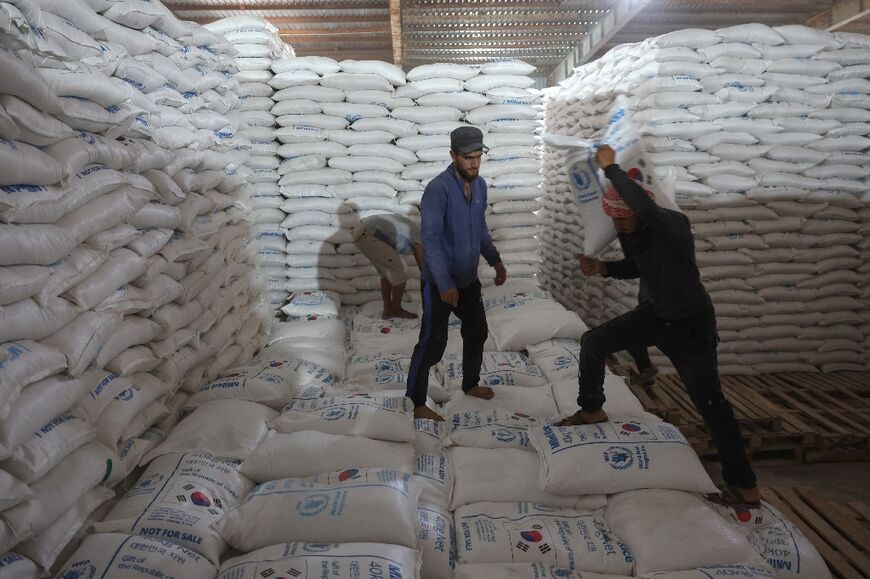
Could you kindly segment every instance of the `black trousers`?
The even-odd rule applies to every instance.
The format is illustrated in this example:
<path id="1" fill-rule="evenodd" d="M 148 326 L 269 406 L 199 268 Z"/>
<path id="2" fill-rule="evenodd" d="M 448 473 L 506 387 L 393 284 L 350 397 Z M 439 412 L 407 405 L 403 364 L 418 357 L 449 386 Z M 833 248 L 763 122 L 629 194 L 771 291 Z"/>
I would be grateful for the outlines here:
<path id="1" fill-rule="evenodd" d="M 429 370 L 442 359 L 447 343 L 449 317 L 452 312 L 462 321 L 461 334 L 463 341 L 463 391 L 467 391 L 479 384 L 484 344 L 489 334 L 481 294 L 481 285 L 478 280 L 466 287 L 458 289 L 459 295 L 458 306 L 454 308 L 443 301 L 435 284 L 424 280 L 422 289 L 423 309 L 419 339 L 414 351 L 409 371 L 406 396 L 410 398 L 416 407 L 426 405 Z"/>
<path id="2" fill-rule="evenodd" d="M 651 367 L 652 363 L 646 347 L 628 350 L 629 355 L 633 358 L 638 371 L 642 371 Z"/>
<path id="3" fill-rule="evenodd" d="M 583 410 L 595 411 L 601 408 L 605 401 L 603 386 L 605 371 L 605 356 L 623 350 L 633 351 L 655 345 L 669 358 L 681 378 L 694 405 L 701 415 L 718 450 L 725 482 L 741 488 L 753 488 L 756 484 L 756 477 L 748 462 L 742 437 L 730 403 L 724 398 L 718 374 L 716 347 L 718 342 L 715 314 L 712 309 L 678 320 L 667 320 L 657 317 L 648 305 L 640 305 L 635 309 L 586 332 L 581 339 L 579 389 L 578 403 Z"/>

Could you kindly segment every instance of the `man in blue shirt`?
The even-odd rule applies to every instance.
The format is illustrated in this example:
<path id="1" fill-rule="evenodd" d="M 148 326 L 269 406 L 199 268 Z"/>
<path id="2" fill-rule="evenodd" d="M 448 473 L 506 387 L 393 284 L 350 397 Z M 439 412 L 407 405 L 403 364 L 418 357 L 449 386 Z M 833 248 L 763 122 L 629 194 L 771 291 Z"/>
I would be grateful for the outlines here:
<path id="1" fill-rule="evenodd" d="M 477 272 L 481 254 L 496 271 L 495 282 L 499 286 L 505 282 L 507 274 L 486 225 L 487 193 L 485 180 L 478 175 L 484 148 L 482 131 L 473 126 L 463 126 L 451 132 L 451 165 L 427 185 L 421 204 L 422 236 L 424 259 L 422 274 L 423 311 L 420 336 L 411 361 L 406 396 L 413 400 L 415 417 L 443 421 L 443 417 L 426 406 L 428 373 L 431 367 L 441 360 L 447 343 L 449 317 L 452 312 L 462 321 L 461 332 L 463 340 L 463 390 L 466 394 L 486 399 L 492 398 L 494 394 L 491 388 L 479 385 L 483 348 L 488 332 Z"/>
<path id="2" fill-rule="evenodd" d="M 416 314 L 403 309 L 401 304 L 408 278 L 408 268 L 401 256 L 413 254 L 418 266 L 421 267 L 422 249 L 420 238 L 420 227 L 407 217 L 391 214 L 382 214 L 364 218 L 354 233 L 354 242 L 357 247 L 369 260 L 381 276 L 381 290 L 384 304 L 382 317 L 417 318 Z"/>

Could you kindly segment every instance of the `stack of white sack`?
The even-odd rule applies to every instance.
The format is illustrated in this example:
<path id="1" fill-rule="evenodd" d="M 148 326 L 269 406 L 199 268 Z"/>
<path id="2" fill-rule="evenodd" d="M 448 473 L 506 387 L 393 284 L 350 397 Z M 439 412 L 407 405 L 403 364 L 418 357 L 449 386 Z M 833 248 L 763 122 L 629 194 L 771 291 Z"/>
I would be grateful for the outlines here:
<path id="1" fill-rule="evenodd" d="M 483 172 L 494 192 L 490 197 L 490 210 L 500 229 L 514 225 L 503 242 L 512 274 L 531 276 L 538 272 L 533 210 L 539 193 L 539 152 L 535 135 L 539 126 L 538 92 L 526 88 L 534 83 L 526 75 L 533 69 L 524 63 L 513 61 L 486 65 L 479 84 L 466 86 L 480 71 L 464 65 L 441 64 L 416 67 L 406 76 L 397 66 L 377 61 L 337 61 L 322 57 L 285 58 L 273 64 L 277 124 L 276 137 L 282 142 L 279 189 L 286 200 L 282 208 L 288 214 L 281 227 L 286 236 L 287 291 L 328 290 L 338 293 L 346 304 L 361 305 L 379 298 L 380 276 L 353 244 L 354 230 L 362 217 L 382 213 L 395 213 L 419 221 L 419 205 L 425 185 L 450 164 L 449 133 L 464 122 L 479 124 L 484 131 L 499 132 L 491 173 Z M 419 288 L 416 265 L 410 255 L 405 257 L 411 273 L 410 290 Z M 487 265 L 480 273 L 488 281 L 494 275 Z M 516 175 L 499 179 L 509 164 Z"/>
<path id="2" fill-rule="evenodd" d="M 448 579 L 455 577 L 598 577 L 657 576 L 676 579 L 739 575 L 756 579 L 828 577 L 819 555 L 792 525 L 774 513 L 718 511 L 698 495 L 715 489 L 697 457 L 677 429 L 650 416 L 633 416 L 628 400 L 620 401 L 626 413 L 606 424 L 557 428 L 545 421 L 558 412 L 546 381 L 566 383 L 575 372 L 576 340 L 552 336 L 549 299 L 527 281 L 511 281 L 504 287 L 485 287 L 483 301 L 516 311 L 517 323 L 546 340 L 528 348 L 531 360 L 516 352 L 486 352 L 482 380 L 496 387 L 496 398 L 486 402 L 457 392 L 457 360 L 445 359 L 445 384 L 454 398 L 444 410 L 448 423 L 412 419 L 412 403 L 388 379 L 404 370 L 400 363 L 414 332 L 413 321 L 377 320 L 377 309 L 362 308 L 347 329 L 340 318 L 302 319 L 274 326 L 270 344 L 251 362 L 229 369 L 220 379 L 191 394 L 184 407 L 194 410 L 143 461 L 151 463 L 130 491 L 92 525 L 95 532 L 60 568 L 63 572 L 94 568 L 108 570 L 106 577 L 124 577 L 125 562 L 111 556 L 142 551 L 134 563 L 135 570 L 195 577 L 258 577 L 279 572 L 298 577 L 321 577 L 325 565 L 333 577 L 353 579 L 363 567 L 375 575 Z M 298 317 L 332 314 L 335 303 L 296 303 Z M 14 553 L 0 560 L 25 569 L 28 561 Z M 366 395 L 350 396 L 350 376 Z M 354 349 L 345 369 L 344 354 L 348 342 Z M 388 349 L 400 352 L 399 356 L 374 358 Z M 651 524 L 665 527 L 666 533 L 654 533 Z M 333 377 L 347 374 L 346 384 Z"/>
<path id="3" fill-rule="evenodd" d="M 506 59 L 475 66 L 447 63 L 438 63 L 419 66 L 408 72 L 408 84 L 396 90 L 396 96 L 415 99 L 415 109 L 395 109 L 391 116 L 417 124 L 417 135 L 399 139 L 397 145 L 414 153 L 419 161 L 402 172 L 402 178 L 420 181 L 423 188 L 451 162 L 449 132 L 464 124 L 477 126 L 484 134 L 484 143 L 489 149 L 480 166 L 480 174 L 488 184 L 488 226 L 511 277 L 534 277 L 540 269 L 537 234 L 537 199 L 540 195 L 540 152 L 538 135 L 541 127 L 541 92 L 531 88 L 535 82 L 529 76 L 536 68 L 519 60 Z M 494 272 L 482 259 L 479 274 L 485 285 L 492 283 Z M 411 192 L 405 198 L 406 202 L 420 203 L 419 193 Z"/>
<path id="4" fill-rule="evenodd" d="M 628 107 L 640 134 L 655 175 L 675 178 L 676 200 L 692 222 L 696 237 L 696 256 L 704 282 L 716 305 L 720 339 L 720 370 L 724 373 L 857 370 L 865 368 L 867 331 L 866 228 L 870 158 L 868 154 L 870 37 L 856 34 L 827 32 L 800 26 L 767 27 L 758 23 L 715 30 L 684 30 L 612 50 L 602 58 L 576 69 L 575 75 L 550 92 L 546 107 L 546 131 L 599 141 L 616 95 L 628 95 Z M 583 277 L 573 256 L 583 248 L 585 219 L 574 203 L 565 152 L 547 146 L 544 157 L 546 181 L 543 217 L 555 225 L 546 232 L 545 286 L 593 322 L 601 322 L 636 305 L 634 283 Z M 612 246 L 601 255 L 613 258 L 619 255 Z M 656 354 L 653 361 L 665 366 L 668 360 Z"/>
<path id="5" fill-rule="evenodd" d="M 190 389 L 251 358 L 268 334 L 269 314 L 258 307 L 259 293 L 253 282 L 253 253 L 244 246 L 248 226 L 234 203 L 241 194 L 249 152 L 227 114 L 238 105 L 231 46 L 199 26 L 178 21 L 161 3 L 42 1 L 0 5 L 6 25 L 0 30 L 0 176 L 0 342 L 3 351 L 0 375 L 0 553 L 14 549 L 47 570 L 96 508 L 113 494 L 107 488 L 126 476 L 177 422 L 186 396 L 176 391 L 181 387 Z"/>
<path id="6" fill-rule="evenodd" d="M 376 271 L 355 247 L 353 233 L 361 218 L 378 213 L 417 214 L 416 208 L 399 206 L 396 192 L 407 184 L 397 183 L 399 171 L 416 159 L 392 145 L 403 127 L 391 124 L 388 117 L 394 105 L 393 89 L 405 83 L 404 72 L 392 64 L 376 61 L 337 61 L 323 57 L 283 58 L 273 64 L 275 95 L 274 111 L 279 128 L 274 132 L 281 143 L 278 153 L 281 158 L 279 188 L 284 200 L 282 208 L 286 214 L 280 226 L 286 238 L 285 267 L 288 291 L 325 290 L 336 292 L 347 303 L 366 303 L 381 285 Z M 354 295 L 363 291 L 367 297 L 355 302 Z"/>
<path id="7" fill-rule="evenodd" d="M 251 16 L 236 16 L 215 21 L 205 26 L 211 32 L 222 35 L 237 51 L 235 63 L 239 71 L 234 78 L 239 82 L 237 93 L 241 101 L 240 108 L 231 115 L 238 126 L 238 134 L 251 141 L 250 171 L 244 208 L 250 211 L 248 218 L 252 226 L 249 236 L 255 243 L 259 256 L 258 273 L 263 277 L 273 311 L 284 305 L 288 296 L 283 258 L 285 239 L 279 226 L 285 217 L 281 207 L 283 200 L 278 190 L 279 171 L 278 142 L 274 135 L 275 115 L 271 112 L 275 102 L 271 98 L 277 89 L 273 87 L 272 65 L 276 60 L 293 55 L 292 48 L 281 40 L 276 27 L 264 19 Z"/>

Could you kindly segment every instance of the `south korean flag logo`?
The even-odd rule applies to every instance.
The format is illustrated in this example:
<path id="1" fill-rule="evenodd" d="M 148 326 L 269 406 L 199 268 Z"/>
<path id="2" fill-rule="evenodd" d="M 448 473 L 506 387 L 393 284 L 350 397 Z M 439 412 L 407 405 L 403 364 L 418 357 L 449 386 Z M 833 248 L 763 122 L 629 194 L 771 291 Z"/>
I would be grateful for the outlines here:
<path id="1" fill-rule="evenodd" d="M 519 537 L 515 544 L 516 548 L 524 553 L 531 551 L 536 551 L 541 554 L 546 554 L 552 551 L 552 546 L 546 540 L 543 531 L 543 526 L 538 524 L 534 524 L 524 530 L 520 530 Z"/>

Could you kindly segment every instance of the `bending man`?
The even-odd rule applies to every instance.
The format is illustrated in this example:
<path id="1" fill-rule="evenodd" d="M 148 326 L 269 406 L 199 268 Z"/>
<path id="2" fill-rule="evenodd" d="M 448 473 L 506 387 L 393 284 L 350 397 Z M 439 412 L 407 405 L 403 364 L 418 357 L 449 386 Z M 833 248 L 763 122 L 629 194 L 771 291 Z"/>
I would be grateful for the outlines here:
<path id="1" fill-rule="evenodd" d="M 606 355 L 621 350 L 633 351 L 655 345 L 671 360 L 718 448 L 725 482 L 720 499 L 732 504 L 757 504 L 761 498 L 754 473 L 746 457 L 744 445 L 731 405 L 723 396 L 718 374 L 716 350 L 718 339 L 713 303 L 701 282 L 695 259 L 694 243 L 689 221 L 682 213 L 658 207 L 651 194 L 632 179 L 615 163 L 615 153 L 610 147 L 604 146 L 597 151 L 597 160 L 612 185 L 603 198 L 604 212 L 613 219 L 625 258 L 620 261 L 601 261 L 583 255 L 579 256 L 581 269 L 585 275 L 598 275 L 620 279 L 639 278 L 641 301 L 635 309 L 586 332 L 581 339 L 578 412 L 557 424 L 568 425 L 605 422 L 609 419 L 602 407 L 605 401 L 603 386 Z"/>
<path id="2" fill-rule="evenodd" d="M 381 289 L 383 301 L 383 317 L 417 318 L 416 314 L 403 309 L 401 305 L 408 278 L 408 268 L 401 256 L 413 254 L 418 266 L 422 268 L 422 248 L 419 226 L 409 219 L 401 216 L 389 214 L 371 216 L 361 220 L 360 225 L 355 232 L 354 242 L 359 250 L 366 256 L 381 276 Z"/>
<path id="3" fill-rule="evenodd" d="M 499 286 L 505 282 L 507 274 L 491 238 L 485 219 L 487 204 L 486 184 L 479 171 L 484 145 L 481 130 L 465 125 L 451 132 L 451 165 L 427 185 L 421 202 L 422 234 L 424 257 L 422 297 L 423 311 L 420 336 L 411 361 L 406 395 L 414 401 L 414 417 L 444 420 L 439 414 L 426 406 L 429 369 L 441 359 L 447 344 L 449 316 L 452 312 L 462 321 L 461 332 L 463 342 L 463 390 L 466 394 L 486 399 L 493 398 L 492 388 L 479 385 L 483 349 L 488 330 L 478 277 L 478 264 L 482 255 L 496 271 L 495 282 Z"/>

